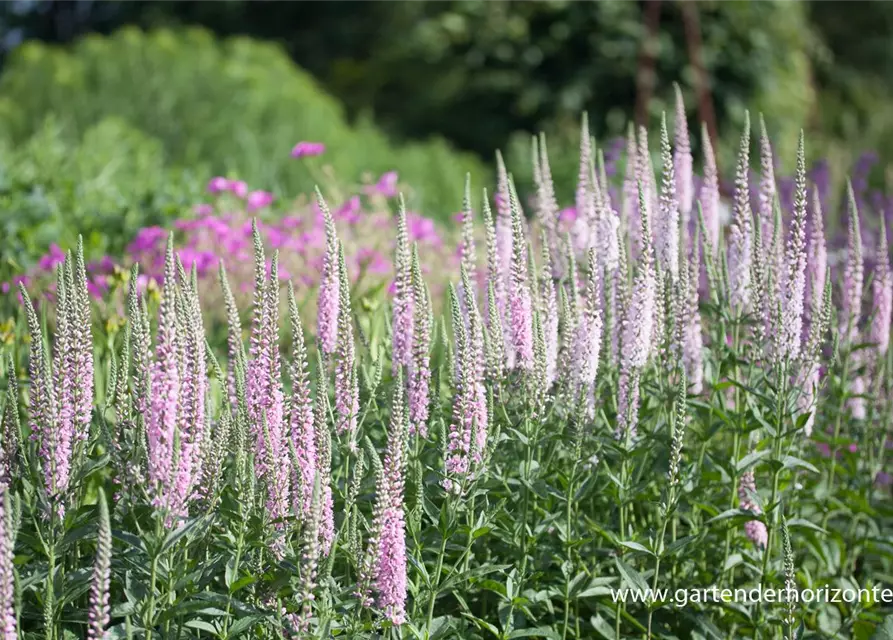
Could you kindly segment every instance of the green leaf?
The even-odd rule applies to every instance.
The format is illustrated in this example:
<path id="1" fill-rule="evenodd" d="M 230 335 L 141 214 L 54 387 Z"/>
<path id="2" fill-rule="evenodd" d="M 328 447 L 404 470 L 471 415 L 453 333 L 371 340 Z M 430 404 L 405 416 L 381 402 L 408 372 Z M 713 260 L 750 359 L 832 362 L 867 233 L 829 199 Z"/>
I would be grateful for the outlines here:
<path id="1" fill-rule="evenodd" d="M 438 640 L 443 637 L 452 628 L 453 624 L 454 618 L 447 616 L 440 616 L 432 620 L 430 625 L 428 628 L 428 640 Z"/>
<path id="2" fill-rule="evenodd" d="M 229 590 L 230 594 L 234 594 L 246 586 L 252 584 L 257 581 L 257 577 L 249 575 L 241 577 L 237 580 L 231 585 Z"/>
<path id="3" fill-rule="evenodd" d="M 799 458 L 792 456 L 785 456 L 782 460 L 783 468 L 801 468 L 806 469 L 813 473 L 817 474 L 821 473 L 815 466 L 808 462 Z"/>
<path id="4" fill-rule="evenodd" d="M 464 616 L 476 624 L 479 628 L 487 630 L 497 638 L 502 637 L 497 627 L 490 623 L 486 621 L 476 617 L 471 614 L 467 613 L 463 613 Z"/>
<path id="5" fill-rule="evenodd" d="M 761 451 L 753 451 L 738 461 L 738 462 L 735 466 L 736 473 L 740 474 L 752 467 L 760 460 L 765 457 L 771 455 L 771 451 L 767 450 Z"/>
<path id="6" fill-rule="evenodd" d="M 654 555 L 652 551 L 643 545 L 639 543 L 632 541 L 621 541 L 620 545 L 626 548 L 636 551 L 648 554 L 649 555 Z"/>
<path id="7" fill-rule="evenodd" d="M 537 637 L 548 638 L 557 640 L 560 636 L 555 630 L 547 627 L 536 627 L 538 628 L 524 629 L 519 629 L 514 631 L 509 634 L 508 638 Z"/>
<path id="8" fill-rule="evenodd" d="M 185 623 L 185 626 L 188 627 L 205 631 L 217 635 L 218 631 L 215 626 L 205 621 L 201 620 L 190 620 Z"/>
<path id="9" fill-rule="evenodd" d="M 233 638 L 237 637 L 248 630 L 254 625 L 261 621 L 264 617 L 255 615 L 238 619 L 229 629 L 228 634 L 228 638 Z"/>
<path id="10" fill-rule="evenodd" d="M 204 519 L 200 518 L 193 518 L 175 530 L 168 534 L 163 543 L 159 552 L 159 554 L 163 554 L 174 546 L 177 542 L 197 528 L 198 528 L 199 524 L 203 524 Z"/>
<path id="11" fill-rule="evenodd" d="M 825 529 L 808 520 L 801 518 L 797 518 L 788 521 L 787 523 L 789 528 L 806 528 L 826 535 L 829 533 Z"/>
<path id="12" fill-rule="evenodd" d="M 603 618 L 598 614 L 596 614 L 590 618 L 590 622 L 597 632 L 607 640 L 615 640 L 615 629 Z"/>
<path id="13" fill-rule="evenodd" d="M 739 519 L 743 521 L 755 519 L 752 513 L 735 508 L 732 509 L 729 509 L 712 518 L 705 523 L 708 525 L 726 520 L 735 519 Z"/>
<path id="14" fill-rule="evenodd" d="M 877 625 L 873 633 L 870 638 L 870 640 L 893 640 L 893 614 L 892 614 L 885 617 L 881 623 Z"/>
<path id="15" fill-rule="evenodd" d="M 647 590 L 648 586 L 643 577 L 635 569 L 619 558 L 615 558 L 615 562 L 621 575 L 630 587 L 643 591 Z"/>

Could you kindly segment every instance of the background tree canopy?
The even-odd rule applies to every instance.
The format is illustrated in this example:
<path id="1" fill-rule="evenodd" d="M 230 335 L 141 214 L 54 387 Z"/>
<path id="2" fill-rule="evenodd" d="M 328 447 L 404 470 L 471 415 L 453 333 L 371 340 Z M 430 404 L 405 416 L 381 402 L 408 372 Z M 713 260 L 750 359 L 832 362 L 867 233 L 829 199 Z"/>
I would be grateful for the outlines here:
<path id="1" fill-rule="evenodd" d="M 554 128 L 576 121 L 581 110 L 589 110 L 598 135 L 621 133 L 630 106 L 640 99 L 651 54 L 654 81 L 648 109 L 658 114 L 676 79 L 691 93 L 697 83 L 693 55 L 701 58 L 720 131 L 740 126 L 745 104 L 785 118 L 783 137 L 792 139 L 801 124 L 845 138 L 888 139 L 892 126 L 886 117 L 875 123 L 885 99 L 893 55 L 888 35 L 893 22 L 893 7 L 887 3 L 817 2 L 798 3 L 772 2 L 492 2 L 484 0 L 453 0 L 446 2 L 251 2 L 235 0 L 224 3 L 182 2 L 15 2 L 2 5 L 6 52 L 26 38 L 65 43 L 90 32 L 108 33 L 123 25 L 155 26 L 202 25 L 221 35 L 245 35 L 278 43 L 345 105 L 352 118 L 368 112 L 392 135 L 422 137 L 436 133 L 487 158 L 515 132 Z M 696 24 L 686 26 L 686 8 L 690 5 Z"/>

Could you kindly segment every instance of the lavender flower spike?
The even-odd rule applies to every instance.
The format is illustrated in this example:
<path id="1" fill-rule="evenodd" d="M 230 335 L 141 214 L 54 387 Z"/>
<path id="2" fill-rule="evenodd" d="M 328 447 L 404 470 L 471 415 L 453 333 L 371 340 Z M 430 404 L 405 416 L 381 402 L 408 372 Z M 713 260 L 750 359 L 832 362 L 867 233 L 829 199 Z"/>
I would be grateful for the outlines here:
<path id="1" fill-rule="evenodd" d="M 176 276 L 172 240 L 172 236 L 168 242 L 164 274 L 164 281 L 158 313 L 158 327 L 155 359 L 152 363 L 149 398 L 149 415 L 147 421 L 148 471 L 150 492 L 155 498 L 155 506 L 166 506 L 162 497 L 171 480 L 174 467 L 174 443 L 177 425 L 178 402 L 180 390 L 180 370 L 178 364 L 179 341 L 177 333 Z"/>
<path id="2" fill-rule="evenodd" d="M 592 147 L 589 133 L 588 116 L 584 111 L 581 124 L 580 154 L 578 180 L 575 195 L 576 218 L 573 231 L 575 243 L 578 249 L 587 249 L 593 245 L 594 235 L 598 232 L 597 225 L 596 202 L 594 196 L 598 187 L 592 180 Z"/>
<path id="3" fill-rule="evenodd" d="M 551 388 L 557 377 L 558 354 L 559 348 L 559 319 L 556 287 L 548 266 L 551 262 L 551 258 L 546 237 L 543 233 L 542 251 L 543 255 L 543 269 L 541 274 L 538 300 L 540 316 L 542 320 L 545 352 L 545 386 Z"/>
<path id="4" fill-rule="evenodd" d="M 412 351 L 412 362 L 409 368 L 408 399 L 410 423 L 410 432 L 419 434 L 423 437 L 427 437 L 427 426 L 429 415 L 431 371 L 430 366 L 430 356 L 432 321 L 430 305 L 427 290 L 421 274 L 417 248 L 413 246 L 411 271 L 414 305 L 414 327 Z"/>
<path id="5" fill-rule="evenodd" d="M 757 495 L 754 475 L 752 471 L 748 471 L 743 474 L 740 479 L 738 492 L 740 501 L 739 505 L 742 510 L 749 511 L 759 516 L 763 511 L 755 499 Z M 768 541 L 768 532 L 765 524 L 758 520 L 752 520 L 745 523 L 745 534 L 758 548 L 765 549 Z"/>
<path id="6" fill-rule="evenodd" d="M 888 351 L 890 339 L 891 312 L 893 308 L 893 275 L 890 268 L 886 227 L 884 217 L 881 215 L 881 227 L 876 256 L 875 271 L 872 284 L 873 290 L 873 305 L 872 322 L 870 332 L 870 341 L 876 344 L 878 356 L 883 357 Z"/>
<path id="7" fill-rule="evenodd" d="M 702 123 L 702 140 L 704 159 L 704 176 L 699 195 L 707 240 L 714 253 L 718 252 L 720 237 L 720 196 L 718 171 L 714 151 L 706 125 Z"/>
<path id="8" fill-rule="evenodd" d="M 504 314 L 507 305 L 506 293 L 510 286 L 510 279 L 513 239 L 509 179 L 501 153 L 497 151 L 496 157 L 497 163 L 497 187 L 494 196 L 496 210 L 495 229 L 495 240 L 499 280 L 500 285 L 494 285 L 498 298 L 500 312 Z"/>
<path id="9" fill-rule="evenodd" d="M 316 392 L 314 407 L 317 459 L 317 476 L 320 488 L 320 502 L 321 516 L 319 528 L 319 537 L 322 555 L 328 556 L 334 540 L 335 532 L 333 508 L 334 504 L 331 483 L 331 433 L 328 422 L 329 408 L 329 402 L 327 384 L 327 373 L 322 361 L 321 353 L 317 350 L 317 369 Z"/>
<path id="10" fill-rule="evenodd" d="M 773 206 L 776 194 L 776 184 L 774 172 L 774 164 L 772 150 L 764 119 L 761 113 L 760 118 L 761 135 L 760 140 L 760 151 L 761 169 L 757 218 L 759 222 L 762 238 L 766 239 L 768 248 L 768 239 L 772 236 L 774 211 Z"/>
<path id="11" fill-rule="evenodd" d="M 372 572 L 372 585 L 377 597 L 376 603 L 393 625 L 401 625 L 406 621 L 405 608 L 407 593 L 407 563 L 404 500 L 404 477 L 406 462 L 406 445 L 407 425 L 401 380 L 394 388 L 386 454 L 377 483 L 375 513 L 371 551 L 374 561 Z"/>
<path id="12" fill-rule="evenodd" d="M 9 489 L 5 483 L 0 483 L 0 640 L 17 640 L 17 620 L 15 612 L 15 605 L 16 595 L 15 591 L 14 556 L 13 550 L 14 532 L 12 528 L 12 519 L 9 513 L 10 508 Z"/>
<path id="13" fill-rule="evenodd" d="M 324 216 L 326 240 L 326 249 L 318 294 L 317 327 L 320 347 L 324 353 L 329 354 L 334 353 L 336 346 L 339 321 L 339 302 L 340 290 L 338 264 L 338 244 L 337 233 L 332 215 L 318 188 L 316 190 L 317 203 Z"/>
<path id="14" fill-rule="evenodd" d="M 348 433 L 353 447 L 359 410 L 359 394 L 355 355 L 355 347 L 353 331 L 353 323 L 347 274 L 344 260 L 343 247 L 338 247 L 338 267 L 340 286 L 340 307 L 335 372 L 335 387 L 336 431 L 339 435 Z"/>
<path id="15" fill-rule="evenodd" d="M 811 226 L 807 250 L 807 288 L 809 305 L 806 309 L 810 318 L 817 314 L 822 298 L 827 265 L 827 251 L 823 225 L 823 217 L 818 190 L 814 187 L 813 192 Z"/>
<path id="16" fill-rule="evenodd" d="M 558 218 L 558 207 L 549 159 L 545 134 L 539 133 L 539 168 L 541 179 L 540 187 L 537 192 L 537 216 L 542 227 L 546 230 L 553 259 L 552 265 L 544 265 L 544 269 L 549 268 L 554 276 L 560 277 L 561 262 L 557 228 Z"/>
<path id="17" fill-rule="evenodd" d="M 683 261 L 681 284 L 683 288 L 681 307 L 682 357 L 687 379 L 690 385 L 691 393 L 696 395 L 701 393 L 703 389 L 703 341 L 702 328 L 699 308 L 698 289 L 700 277 L 700 253 L 696 244 L 688 261 Z"/>
<path id="18" fill-rule="evenodd" d="M 794 360 L 799 356 L 802 336 L 802 319 L 804 308 L 806 285 L 806 220 L 807 194 L 804 135 L 801 129 L 797 158 L 793 217 L 786 251 L 784 278 L 782 288 L 782 323 L 777 332 L 780 336 L 780 351 L 776 356 L 781 360 Z"/>
<path id="19" fill-rule="evenodd" d="M 600 349 L 602 341 L 601 289 L 596 255 L 594 249 L 589 250 L 589 268 L 587 282 L 585 308 L 581 319 L 576 328 L 576 343 L 574 351 L 573 373 L 575 386 L 574 395 L 578 398 L 582 395 L 586 404 L 587 414 L 590 418 L 594 416 L 595 402 L 594 391 L 599 362 Z"/>
<path id="20" fill-rule="evenodd" d="M 57 434 L 53 425 L 56 419 L 54 387 L 50 379 L 44 347 L 43 336 L 39 320 L 25 287 L 20 282 L 19 291 L 24 304 L 30 339 L 28 371 L 31 382 L 29 412 L 31 437 L 39 441 L 39 453 L 43 470 L 45 486 L 52 495 L 57 491 L 56 473 L 55 469 L 56 463 Z"/>
<path id="21" fill-rule="evenodd" d="M 533 352 L 532 301 L 528 281 L 527 247 L 522 228 L 521 219 L 523 215 L 514 185 L 510 178 L 510 190 L 512 221 L 513 243 L 509 297 L 509 311 L 511 347 L 515 355 L 515 367 L 531 372 L 533 366 Z"/>
<path id="22" fill-rule="evenodd" d="M 402 366 L 410 366 L 412 359 L 413 310 L 413 295 L 411 279 L 411 257 L 406 222 L 405 202 L 401 193 L 399 200 L 395 265 L 395 293 L 393 303 L 392 328 L 392 369 L 394 373 Z"/>
<path id="23" fill-rule="evenodd" d="M 663 171 L 659 201 L 658 215 L 655 226 L 655 238 L 658 261 L 662 268 L 670 274 L 671 279 L 675 281 L 679 274 L 679 208 L 676 191 L 676 179 L 665 114 L 663 114 L 661 122 L 661 154 Z"/>
<path id="24" fill-rule="evenodd" d="M 858 332 L 858 320 L 861 314 L 861 304 L 863 292 L 864 271 L 862 241 L 858 209 L 853 191 L 852 184 L 848 181 L 847 185 L 849 212 L 849 227 L 846 263 L 844 269 L 844 273 L 840 331 L 844 344 L 851 345 L 856 339 Z"/>
<path id="25" fill-rule="evenodd" d="M 96 557 L 93 572 L 93 576 L 90 594 L 90 607 L 88 617 L 88 632 L 87 639 L 92 640 L 102 640 L 106 635 L 105 629 L 110 619 L 109 594 L 112 545 L 109 511 L 104 493 L 100 490 L 98 502 L 100 514 Z"/>
<path id="26" fill-rule="evenodd" d="M 687 236 L 689 232 L 689 224 L 693 203 L 694 188 L 693 183 L 693 162 L 689 132 L 686 116 L 685 107 L 680 86 L 674 82 L 675 102 L 675 146 L 673 154 L 673 161 L 676 184 L 676 193 L 678 200 L 683 232 Z"/>
<path id="27" fill-rule="evenodd" d="M 460 251 L 461 264 L 465 269 L 472 283 L 477 283 L 477 260 L 474 235 L 474 215 L 471 202 L 471 178 L 470 174 L 466 174 L 462 211 L 462 229 Z"/>
<path id="28" fill-rule="evenodd" d="M 299 514 L 306 520 L 312 517 L 314 484 L 316 480 L 318 463 L 317 440 L 305 344 L 302 325 L 292 285 L 288 287 L 288 304 L 292 335 L 293 351 L 291 366 L 292 392 L 290 405 L 289 426 L 291 446 L 294 452 L 295 466 L 292 476 L 293 493 L 292 498 L 295 512 Z"/>
<path id="29" fill-rule="evenodd" d="M 745 124 L 741 139 L 736 175 L 733 219 L 730 234 L 728 257 L 730 296 L 731 305 L 740 313 L 746 310 L 750 302 L 752 245 L 753 235 L 748 178 L 749 166 L 750 123 L 748 114 L 745 120 Z"/>
<path id="30" fill-rule="evenodd" d="M 72 273 L 74 279 L 73 298 L 73 345 L 75 349 L 74 394 L 76 403 L 75 418 L 78 441 L 83 442 L 88 438 L 92 415 L 94 376 L 92 325 L 82 236 L 79 236 Z"/>
<path id="31" fill-rule="evenodd" d="M 646 243 L 627 307 L 624 311 L 618 399 L 618 423 L 615 436 L 619 438 L 634 437 L 636 433 L 639 398 L 639 380 L 641 372 L 647 363 L 652 347 L 657 311 L 657 287 L 654 271 L 654 262 L 650 245 Z M 651 238 L 644 192 L 640 185 L 640 209 L 643 213 L 641 230 L 642 238 Z"/>
<path id="32" fill-rule="evenodd" d="M 633 247 L 638 246 L 638 237 L 639 227 L 638 212 L 637 169 L 638 164 L 635 131 L 631 122 L 627 128 L 625 163 L 625 170 L 622 188 L 622 202 L 620 214 L 620 221 L 621 227 L 627 229 L 630 236 L 630 240 Z"/>
<path id="33" fill-rule="evenodd" d="M 250 419 L 256 452 L 255 463 L 256 476 L 264 480 L 266 485 L 266 510 L 271 520 L 278 521 L 277 528 L 283 527 L 282 520 L 290 511 L 289 484 L 290 473 L 289 444 L 286 431 L 284 400 L 281 382 L 281 358 L 279 350 L 279 305 L 278 254 L 274 254 L 270 271 L 270 283 L 267 282 L 266 262 L 259 232 L 254 223 L 255 272 L 256 282 L 251 340 L 251 359 L 246 376 L 248 413 Z M 278 545 L 273 551 L 278 554 L 284 550 Z"/>

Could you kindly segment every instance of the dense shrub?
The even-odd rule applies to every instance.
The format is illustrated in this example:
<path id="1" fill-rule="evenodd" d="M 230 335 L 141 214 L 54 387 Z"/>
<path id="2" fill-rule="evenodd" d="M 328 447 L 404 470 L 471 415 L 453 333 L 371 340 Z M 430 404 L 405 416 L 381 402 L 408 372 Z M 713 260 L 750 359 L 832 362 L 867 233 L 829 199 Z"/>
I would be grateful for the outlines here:
<path id="1" fill-rule="evenodd" d="M 324 140 L 330 149 L 326 159 L 345 180 L 373 179 L 393 169 L 415 187 L 413 204 L 443 217 L 451 210 L 446 203 L 469 169 L 482 174 L 481 166 L 469 156 L 454 153 L 442 140 L 394 145 L 366 119 L 349 126 L 338 101 L 326 94 L 308 75 L 296 67 L 276 46 L 238 37 L 219 42 L 208 32 L 195 29 L 182 31 L 160 30 L 147 33 L 129 27 L 109 37 L 89 36 L 68 49 L 27 42 L 13 53 L 0 80 L 0 128 L 13 145 L 22 144 L 44 125 L 46 115 L 53 114 L 67 140 L 80 140 L 86 131 L 110 115 L 160 142 L 166 164 L 179 167 L 208 166 L 215 174 L 235 174 L 252 184 L 280 193 L 312 190 L 314 178 L 288 160 L 288 151 L 299 140 Z"/>
<path id="2" fill-rule="evenodd" d="M 0 281 L 30 266 L 35 258 L 46 252 L 52 243 L 72 248 L 79 234 L 83 235 L 90 255 L 118 253 L 139 227 L 165 223 L 197 201 L 200 182 L 207 174 L 200 164 L 189 170 L 168 167 L 161 143 L 117 118 L 105 118 L 86 128 L 74 139 L 62 134 L 59 120 L 49 115 L 30 137 L 17 144 L 0 142 L 0 229 L 4 238 L 0 268 Z"/>

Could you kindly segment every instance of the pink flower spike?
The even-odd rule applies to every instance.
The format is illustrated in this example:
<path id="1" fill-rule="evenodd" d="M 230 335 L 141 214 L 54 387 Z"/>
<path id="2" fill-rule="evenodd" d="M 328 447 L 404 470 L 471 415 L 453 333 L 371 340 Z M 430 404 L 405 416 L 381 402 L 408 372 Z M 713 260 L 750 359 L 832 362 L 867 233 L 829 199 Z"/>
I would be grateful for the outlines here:
<path id="1" fill-rule="evenodd" d="M 251 192 L 247 195 L 246 202 L 246 208 L 249 213 L 268 206 L 273 202 L 274 198 L 273 194 L 262 190 L 256 190 Z"/>
<path id="2" fill-rule="evenodd" d="M 291 157 L 296 158 L 309 157 L 313 157 L 321 155 L 324 153 L 326 148 L 324 144 L 319 142 L 300 141 L 294 146 L 291 152 Z"/>

